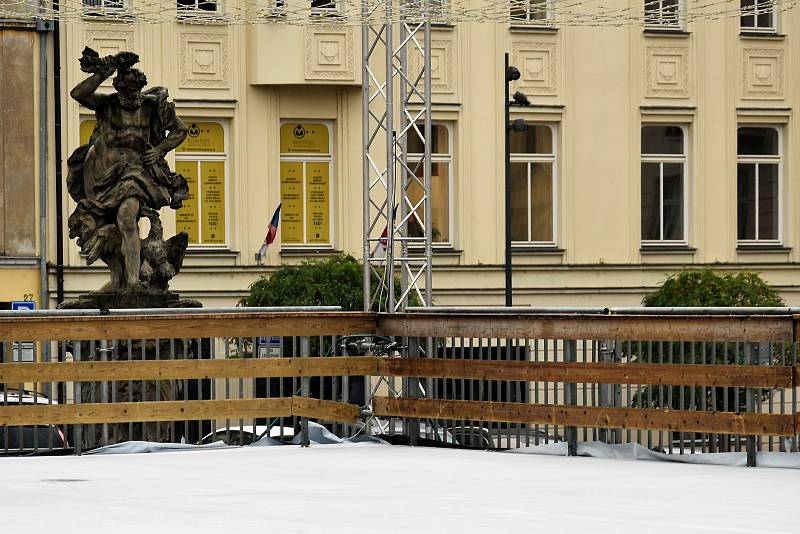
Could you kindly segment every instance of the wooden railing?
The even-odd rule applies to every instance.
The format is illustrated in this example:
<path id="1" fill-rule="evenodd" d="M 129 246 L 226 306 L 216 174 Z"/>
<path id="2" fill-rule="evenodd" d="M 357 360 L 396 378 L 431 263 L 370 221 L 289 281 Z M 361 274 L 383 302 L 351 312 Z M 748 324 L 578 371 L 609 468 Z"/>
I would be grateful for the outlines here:
<path id="1" fill-rule="evenodd" d="M 346 376 L 380 376 L 565 383 L 565 404 L 544 404 L 379 396 L 372 398 L 372 412 L 379 417 L 482 421 L 587 427 L 778 436 L 796 436 L 800 430 L 800 416 L 793 401 L 783 413 L 752 413 L 576 405 L 574 391 L 575 384 L 635 384 L 795 390 L 800 384 L 800 370 L 794 361 L 781 365 L 579 363 L 574 361 L 479 361 L 408 357 L 343 356 L 332 358 L 303 357 L 258 359 L 99 361 L 0 364 L 0 383 L 95 382 L 135 380 L 173 380 L 207 378 Z M 380 315 L 364 313 L 238 313 L 64 317 L 0 317 L 0 341 L 6 341 L 6 363 L 11 341 L 54 341 L 83 340 L 197 338 L 271 335 L 288 336 L 374 335 L 419 338 L 489 338 L 497 340 L 546 338 L 560 340 L 644 339 L 653 341 L 780 343 L 796 343 L 799 318 L 790 315 L 706 316 L 607 316 L 496 314 L 429 314 L 423 313 Z M 132 402 L 24 406 L 0 405 L 0 425 L 79 424 L 285 416 L 295 415 L 334 421 L 355 421 L 359 414 L 359 406 L 293 395 L 281 398 Z"/>

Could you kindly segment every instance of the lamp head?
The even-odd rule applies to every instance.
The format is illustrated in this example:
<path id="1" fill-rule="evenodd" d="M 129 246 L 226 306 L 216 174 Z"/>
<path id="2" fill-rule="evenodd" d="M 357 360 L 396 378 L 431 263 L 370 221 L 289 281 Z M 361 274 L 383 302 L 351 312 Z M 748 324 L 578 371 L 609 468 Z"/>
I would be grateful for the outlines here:
<path id="1" fill-rule="evenodd" d="M 521 75 L 519 70 L 513 66 L 508 66 L 506 70 L 506 82 L 514 81 L 519 79 Z"/>
<path id="2" fill-rule="evenodd" d="M 524 93 L 518 91 L 513 94 L 513 100 L 515 105 L 524 106 L 530 106 L 531 104 L 528 98 Z"/>
<path id="3" fill-rule="evenodd" d="M 528 126 L 524 119 L 518 118 L 513 121 L 510 126 L 510 129 L 515 132 L 524 132 L 528 130 Z"/>

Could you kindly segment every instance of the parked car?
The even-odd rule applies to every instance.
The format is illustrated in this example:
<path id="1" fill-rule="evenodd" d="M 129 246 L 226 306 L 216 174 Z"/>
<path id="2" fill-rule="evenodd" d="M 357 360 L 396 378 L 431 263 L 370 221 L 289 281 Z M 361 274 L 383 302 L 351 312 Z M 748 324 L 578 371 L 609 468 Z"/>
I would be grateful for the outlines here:
<path id="1" fill-rule="evenodd" d="M 21 455 L 35 453 L 48 453 L 54 451 L 66 450 L 68 446 L 67 440 L 62 430 L 53 424 L 45 425 L 15 426 L 0 426 L 0 455 Z M 0 390 L 0 409 L 5 405 L 24 406 L 58 404 L 42 394 L 23 390 Z"/>

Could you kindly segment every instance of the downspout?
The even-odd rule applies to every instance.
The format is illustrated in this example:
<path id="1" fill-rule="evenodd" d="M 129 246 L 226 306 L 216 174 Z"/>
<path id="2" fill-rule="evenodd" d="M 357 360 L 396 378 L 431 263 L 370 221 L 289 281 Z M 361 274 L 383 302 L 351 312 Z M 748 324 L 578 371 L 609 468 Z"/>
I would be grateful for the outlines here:
<path id="1" fill-rule="evenodd" d="M 42 18 L 37 18 L 37 29 L 39 44 L 39 238 L 40 260 L 40 298 L 39 309 L 48 309 L 47 272 L 47 204 L 48 200 L 47 193 L 47 167 L 48 143 L 47 122 L 48 117 L 47 104 L 48 89 L 47 64 L 47 32 L 51 30 L 53 23 Z"/>
<path id="2" fill-rule="evenodd" d="M 63 217 L 62 157 L 61 104 L 61 79 L 60 42 L 60 23 L 58 19 L 59 1 L 54 0 L 52 6 L 55 13 L 53 32 L 53 52 L 54 74 L 53 81 L 54 103 L 54 129 L 55 173 L 55 208 L 56 266 L 57 301 L 60 305 L 64 300 L 64 266 Z"/>

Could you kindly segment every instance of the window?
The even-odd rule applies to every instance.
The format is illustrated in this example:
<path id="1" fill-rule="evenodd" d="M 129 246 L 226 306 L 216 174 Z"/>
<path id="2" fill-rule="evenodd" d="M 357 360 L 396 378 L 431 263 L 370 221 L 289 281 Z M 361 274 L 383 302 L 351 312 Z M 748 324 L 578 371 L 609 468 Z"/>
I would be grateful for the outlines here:
<path id="1" fill-rule="evenodd" d="M 227 193 L 228 153 L 226 138 L 226 124 L 218 122 L 187 121 L 188 134 L 185 140 L 176 150 L 176 171 L 184 176 L 189 186 L 189 197 L 183 203 L 183 207 L 176 211 L 176 230 L 188 232 L 190 246 L 213 246 L 218 247 L 227 245 Z"/>
<path id="2" fill-rule="evenodd" d="M 311 0 L 311 9 L 312 15 L 334 15 L 339 13 L 339 5 L 337 0 Z"/>
<path id="3" fill-rule="evenodd" d="M 450 243 L 451 239 L 451 202 L 452 158 L 450 144 L 451 136 L 449 126 L 443 123 L 432 123 L 431 128 L 431 201 L 432 223 L 432 241 L 439 244 Z M 412 205 L 405 207 L 410 210 L 418 206 L 409 219 L 409 237 L 424 237 L 424 207 L 421 203 L 423 192 L 424 168 L 422 164 L 424 145 L 419 136 L 410 131 L 407 146 L 409 166 L 413 169 L 419 181 L 410 184 L 408 190 L 408 197 Z M 424 123 L 418 123 L 419 132 L 424 134 Z"/>
<path id="4" fill-rule="evenodd" d="M 739 242 L 752 242 L 778 244 L 780 240 L 780 184 L 781 164 L 779 130 L 768 127 L 739 127 L 738 132 L 737 166 L 738 236 Z"/>
<path id="5" fill-rule="evenodd" d="M 82 0 L 82 4 L 84 8 L 84 14 L 90 16 L 109 16 L 118 15 L 124 12 L 126 7 L 126 0 Z"/>
<path id="6" fill-rule="evenodd" d="M 280 189 L 282 208 L 281 214 L 282 244 L 287 245 L 332 245 L 331 235 L 332 221 L 332 171 L 331 135 L 328 124 L 316 122 L 301 123 L 297 122 L 287 122 L 280 126 Z"/>
<path id="7" fill-rule="evenodd" d="M 645 27 L 653 29 L 667 28 L 672 29 L 681 28 L 682 24 L 680 5 L 680 0 L 644 0 L 644 5 Z"/>
<path id="8" fill-rule="evenodd" d="M 552 6 L 551 0 L 516 0 L 511 3 L 511 18 L 512 24 L 519 23 L 524 23 L 536 25 L 546 25 L 550 23 Z"/>
<path id="9" fill-rule="evenodd" d="M 777 32 L 777 27 L 776 23 L 777 13 L 776 9 L 778 4 L 775 0 L 741 0 L 741 10 L 740 27 L 742 32 Z"/>
<path id="10" fill-rule="evenodd" d="M 685 199 L 687 156 L 684 130 L 681 126 L 669 125 L 644 125 L 641 130 L 641 237 L 643 244 L 676 243 L 685 243 L 686 216 Z"/>
<path id="11" fill-rule="evenodd" d="M 177 0 L 177 7 L 179 14 L 183 12 L 218 13 L 218 0 Z"/>
<path id="12" fill-rule="evenodd" d="M 527 130 L 523 132 L 510 131 L 511 159 L 511 210 L 512 242 L 520 244 L 555 245 L 555 203 L 556 199 L 555 148 L 555 133 L 553 127 L 541 124 L 528 124 Z"/>

